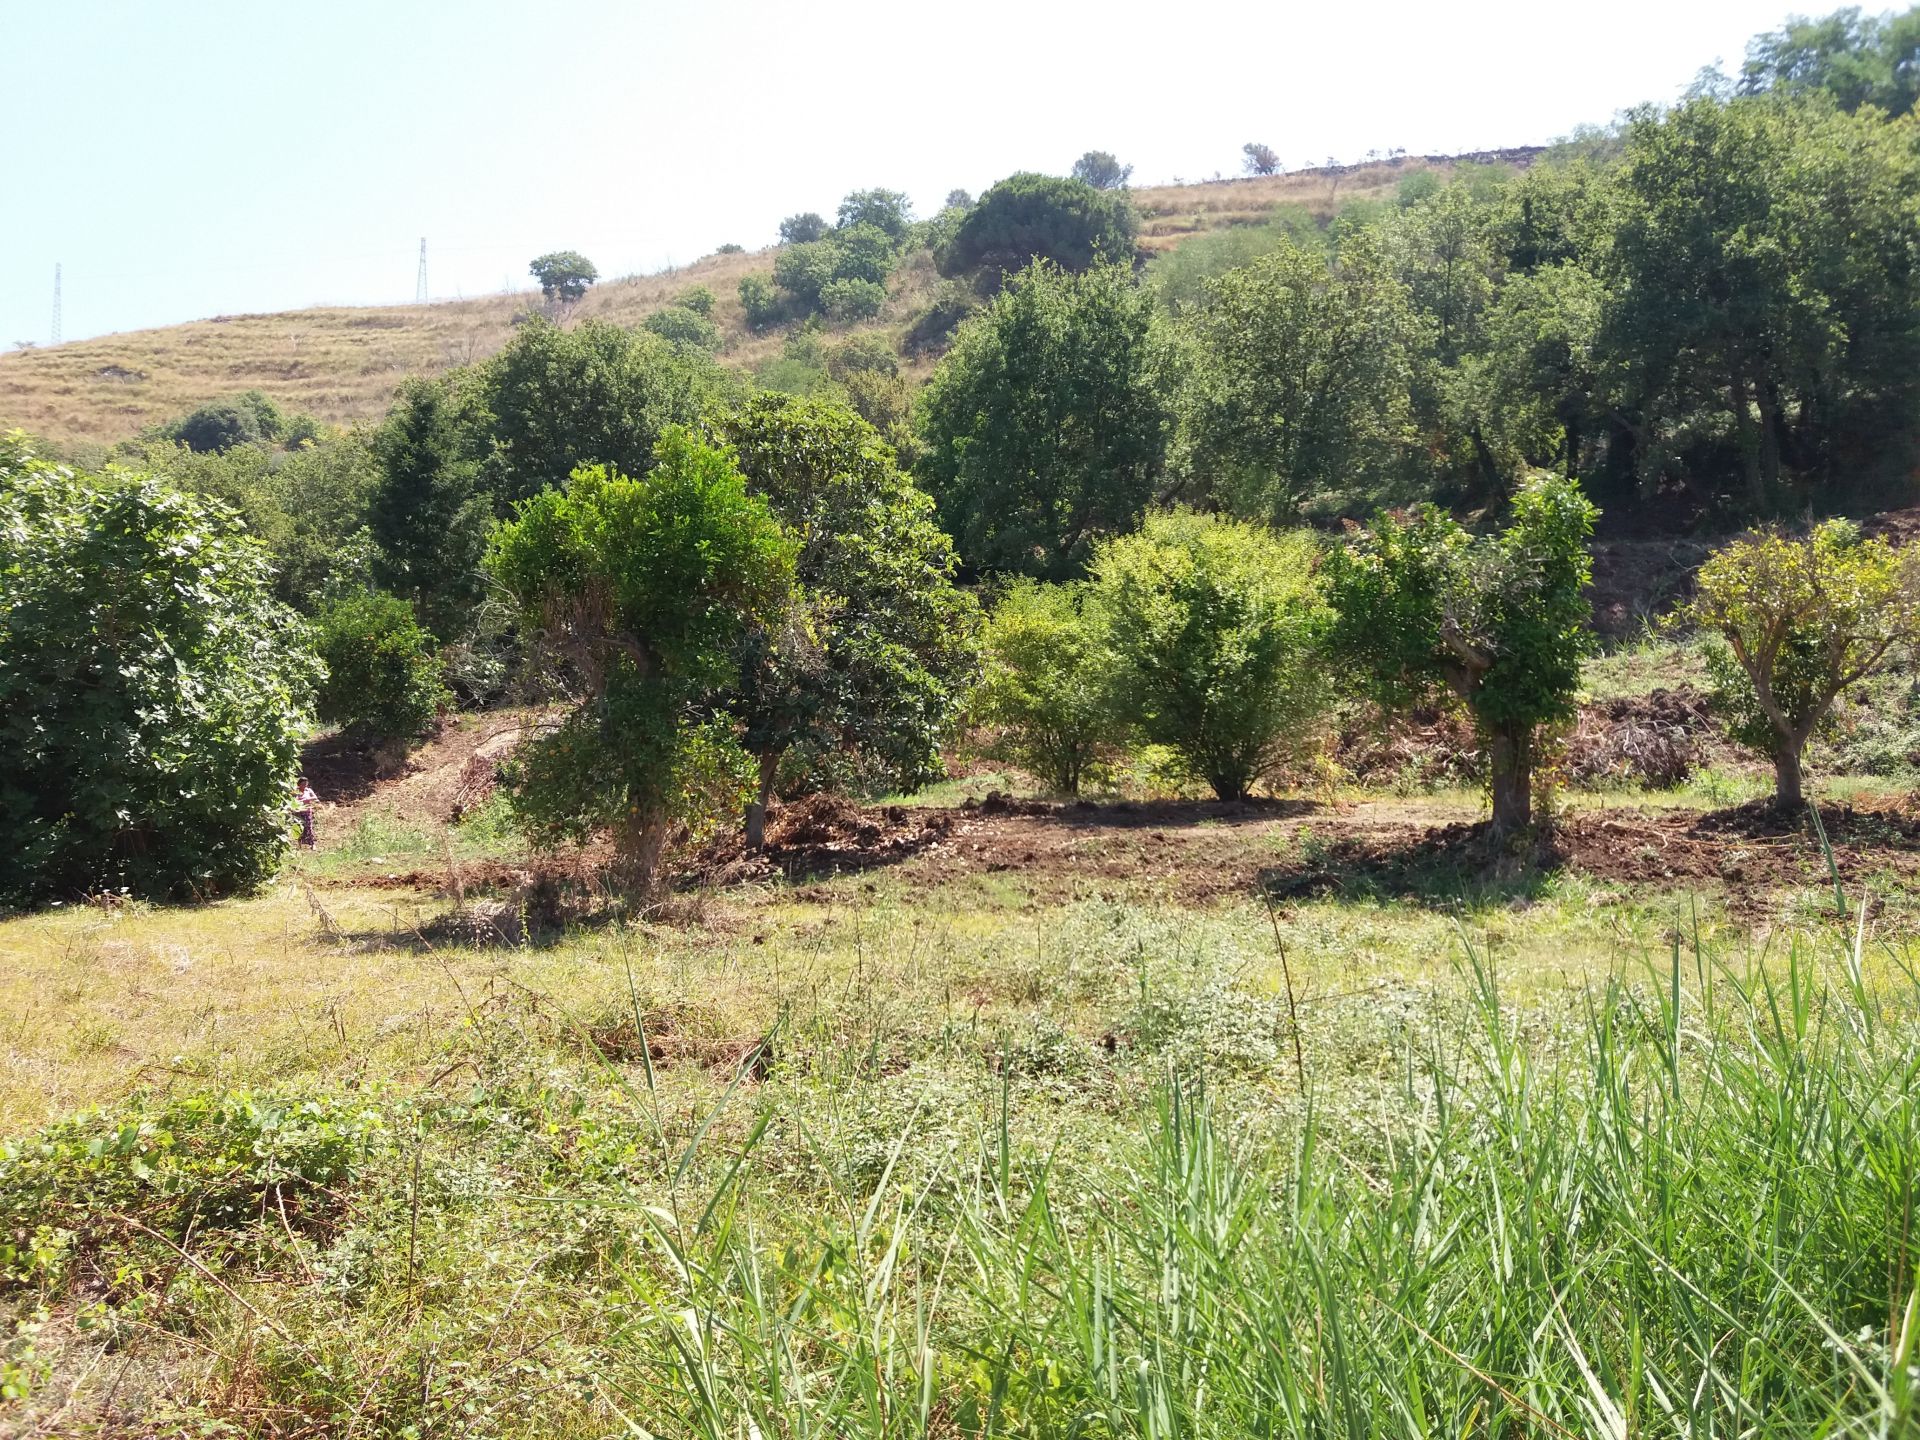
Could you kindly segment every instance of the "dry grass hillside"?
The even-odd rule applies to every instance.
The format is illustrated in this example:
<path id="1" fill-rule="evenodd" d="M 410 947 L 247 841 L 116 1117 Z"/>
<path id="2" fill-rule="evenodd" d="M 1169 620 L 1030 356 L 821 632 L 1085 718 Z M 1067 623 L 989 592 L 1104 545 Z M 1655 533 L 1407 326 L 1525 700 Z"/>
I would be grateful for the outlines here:
<path id="1" fill-rule="evenodd" d="M 412 373 L 433 373 L 488 357 L 506 343 L 516 316 L 540 302 L 538 296 L 504 294 L 466 300 L 373 307 L 324 307 L 268 314 L 232 315 L 0 355 L 0 429 L 16 426 L 62 446 L 111 445 L 214 399 L 257 388 L 287 408 L 339 425 L 370 419 L 383 413 L 399 380 Z M 1138 189 L 1143 249 L 1162 252 L 1207 231 L 1264 221 L 1281 204 L 1301 205 L 1324 219 L 1349 202 L 1389 196 L 1405 175 L 1422 168 L 1446 169 L 1456 162 L 1442 157 L 1401 157 L 1376 163 L 1265 177 Z M 693 285 L 706 285 L 718 298 L 713 316 L 726 338 L 722 359 L 748 369 L 778 354 L 783 337 L 747 331 L 736 292 L 742 276 L 771 270 L 773 250 L 714 255 L 672 271 L 603 282 L 567 313 L 569 322 L 594 316 L 632 326 Z M 891 281 L 889 306 L 875 322 L 855 328 L 897 333 L 921 307 L 938 279 L 924 250 L 902 265 Z M 1506 152 L 1484 158 L 1526 163 L 1530 152 Z"/>

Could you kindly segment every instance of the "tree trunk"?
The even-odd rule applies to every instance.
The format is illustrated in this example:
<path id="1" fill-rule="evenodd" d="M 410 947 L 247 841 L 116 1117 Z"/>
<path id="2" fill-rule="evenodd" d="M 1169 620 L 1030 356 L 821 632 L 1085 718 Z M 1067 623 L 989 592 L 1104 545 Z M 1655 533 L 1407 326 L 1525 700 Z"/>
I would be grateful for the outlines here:
<path id="1" fill-rule="evenodd" d="M 1506 839 L 1525 830 L 1531 819 L 1531 732 L 1497 733 L 1489 738 L 1488 746 L 1492 799 L 1492 834 L 1497 839 Z"/>
<path id="2" fill-rule="evenodd" d="M 1756 383 L 1755 396 L 1760 412 L 1759 461 L 1762 483 L 1769 495 L 1778 493 L 1781 465 L 1781 441 L 1782 419 L 1778 388 L 1769 380 L 1763 377 Z"/>
<path id="3" fill-rule="evenodd" d="M 617 828 L 615 839 L 616 857 L 615 872 L 623 888 L 642 898 L 652 896 L 672 828 L 665 810 L 657 806 L 643 805 L 631 810 L 625 823 Z"/>
<path id="4" fill-rule="evenodd" d="M 1800 745 L 1788 740 L 1780 740 L 1776 745 L 1773 757 L 1776 778 L 1775 791 L 1775 807 L 1780 809 L 1798 808 L 1803 802 L 1803 775 Z"/>
<path id="5" fill-rule="evenodd" d="M 749 802 L 745 817 L 745 847 L 749 853 L 759 853 L 764 847 L 767 814 L 775 783 L 780 755 L 778 751 L 771 751 L 760 755 L 758 792 L 755 799 Z"/>

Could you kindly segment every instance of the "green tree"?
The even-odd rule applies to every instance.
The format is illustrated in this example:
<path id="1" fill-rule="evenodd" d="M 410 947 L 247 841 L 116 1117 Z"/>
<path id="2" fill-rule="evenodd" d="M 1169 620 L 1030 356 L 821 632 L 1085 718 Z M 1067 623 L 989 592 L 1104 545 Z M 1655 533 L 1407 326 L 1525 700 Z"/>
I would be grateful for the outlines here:
<path id="1" fill-rule="evenodd" d="M 1775 801 L 1781 808 L 1800 805 L 1803 795 L 1802 758 L 1806 744 L 1847 689 L 1891 664 L 1898 646 L 1911 646 L 1920 634 L 1920 549 L 1895 550 L 1882 539 L 1863 540 L 1855 526 L 1831 520 L 1800 540 L 1772 531 L 1733 543 L 1710 557 L 1697 576 L 1697 595 L 1686 615 L 1716 635 L 1726 647 L 1713 666 L 1718 700 L 1729 714 L 1732 739 L 1770 758 L 1776 772 Z"/>
<path id="2" fill-rule="evenodd" d="M 838 226 L 843 231 L 860 226 L 872 226 L 883 232 L 892 244 L 898 245 L 905 238 L 912 222 L 911 206 L 905 193 L 879 189 L 849 192 L 838 209 Z"/>
<path id="3" fill-rule="evenodd" d="M 1267 176 L 1277 173 L 1281 167 L 1279 157 L 1269 146 L 1256 142 L 1249 142 L 1242 147 L 1244 168 L 1250 176 Z"/>
<path id="4" fill-rule="evenodd" d="M 763 330 L 785 319 L 785 306 L 773 283 L 765 276 L 755 274 L 745 276 L 740 280 L 737 291 L 746 322 L 750 329 Z"/>
<path id="5" fill-rule="evenodd" d="M 471 440 L 459 398 L 449 382 L 414 378 L 403 382 L 386 420 L 375 434 L 371 446 L 378 476 L 368 501 L 367 522 L 377 550 L 373 573 L 381 586 L 411 602 L 422 621 L 439 637 L 450 641 L 460 634 L 483 589 L 482 562 L 493 509 L 478 483 L 478 466 L 469 456 Z"/>
<path id="6" fill-rule="evenodd" d="M 286 429 L 286 418 L 276 403 L 259 390 L 250 390 L 234 398 L 200 407 L 164 431 L 165 437 L 180 442 L 196 453 L 217 453 L 248 444 L 270 444 L 281 439 Z"/>
<path id="7" fill-rule="evenodd" d="M 597 268 L 576 250 L 546 253 L 530 262 L 529 271 L 539 284 L 546 299 L 550 302 L 572 303 L 578 301 L 598 278 Z"/>
<path id="8" fill-rule="evenodd" d="M 820 296 L 821 308 L 830 320 L 839 324 L 847 324 L 877 316 L 885 305 L 887 295 L 883 285 L 865 279 L 834 279 L 823 286 Z"/>
<path id="9" fill-rule="evenodd" d="M 1138 218 L 1124 191 L 1101 191 L 1081 180 L 1021 172 L 992 186 L 965 216 L 951 239 L 935 257 L 940 272 L 949 278 L 985 270 L 999 275 L 1020 270 L 1041 257 L 1066 270 L 1082 273 L 1102 261 L 1115 263 L 1131 261 Z"/>
<path id="10" fill-rule="evenodd" d="M 1182 466 L 1237 514 L 1287 520 L 1308 498 L 1346 488 L 1378 486 L 1396 470 L 1406 438 L 1412 355 L 1419 328 L 1403 284 L 1392 275 L 1372 235 L 1350 238 L 1333 269 L 1322 256 L 1290 243 L 1210 283 L 1205 303 L 1183 315 L 1180 331 L 1186 363 L 1180 397 Z"/>
<path id="11" fill-rule="evenodd" d="M 1112 190 L 1124 187 L 1130 178 L 1133 167 L 1128 165 L 1123 166 L 1113 154 L 1101 151 L 1088 151 L 1075 161 L 1070 172 L 1072 177 L 1100 190 Z"/>
<path id="12" fill-rule="evenodd" d="M 1118 718 L 1114 659 L 1085 581 L 1046 586 L 1021 576 L 1009 584 L 993 605 L 982 634 L 983 673 L 969 705 L 971 722 L 988 730 L 987 754 L 1025 769 L 1050 792 L 1073 795 L 1102 775 L 1123 731 Z"/>
<path id="13" fill-rule="evenodd" d="M 451 698 L 441 678 L 433 636 L 418 626 L 412 606 L 400 598 L 378 592 L 366 591 L 339 596 L 322 608 L 316 620 L 316 651 L 327 672 L 317 694 L 317 715 L 324 722 L 356 730 L 383 742 L 412 740 L 425 733 Z"/>
<path id="14" fill-rule="evenodd" d="M 1139 533 L 1104 540 L 1095 551 L 1091 585 L 1116 670 L 1114 684 L 1122 714 L 1147 741 L 1172 748 L 1187 773 L 1205 781 L 1222 800 L 1236 800 L 1311 752 L 1326 706 L 1325 666 L 1315 647 L 1325 611 L 1314 569 L 1317 547 L 1305 533 L 1276 534 L 1259 525 L 1189 512 L 1152 514 Z"/>
<path id="15" fill-rule="evenodd" d="M 700 316 L 711 318 L 716 299 L 712 290 L 704 284 L 697 284 L 682 292 L 676 299 L 675 304 Z"/>
<path id="16" fill-rule="evenodd" d="M 479 370 L 475 391 L 477 431 L 483 438 L 482 484 L 499 502 L 525 498 L 542 489 L 563 486 L 578 467 L 608 465 L 624 475 L 640 477 L 652 467 L 657 439 L 669 426 L 697 424 L 710 405 L 723 399 L 737 386 L 711 357 L 653 336 L 592 319 L 566 330 L 540 317 L 523 325 L 511 342 Z"/>
<path id="17" fill-rule="evenodd" d="M 739 682 L 729 707 L 741 722 L 744 747 L 758 759 L 758 786 L 747 812 L 747 842 L 756 850 L 763 842 L 766 809 L 785 758 L 798 752 L 838 752 L 856 757 L 895 788 L 911 789 L 940 774 L 939 741 L 949 728 L 974 671 L 977 610 L 955 583 L 952 544 L 935 523 L 931 501 L 906 478 L 873 428 L 841 405 L 763 394 L 719 422 L 753 495 L 763 498 L 799 543 L 789 608 L 775 622 L 749 626 L 743 641 Z"/>
<path id="18" fill-rule="evenodd" d="M 1325 568 L 1334 615 L 1327 653 L 1360 670 L 1366 687 L 1386 707 L 1430 705 L 1450 694 L 1467 707 L 1488 762 L 1494 835 L 1504 840 L 1528 826 L 1540 726 L 1572 718 L 1582 659 L 1592 644 L 1584 589 L 1592 571 L 1588 545 L 1597 513 L 1572 479 L 1535 474 L 1515 494 L 1510 524 L 1498 534 L 1473 536 L 1436 507 L 1426 506 L 1403 518 L 1384 513 L 1328 556 Z"/>
<path id="19" fill-rule="evenodd" d="M 829 228 L 824 218 L 815 212 L 805 212 L 786 217 L 779 224 L 779 241 L 784 245 L 814 242 L 824 238 Z"/>
<path id="20" fill-rule="evenodd" d="M 965 560 L 979 568 L 1066 578 L 1080 571 L 1097 537 L 1134 529 L 1164 464 L 1167 417 L 1152 379 L 1149 349 L 1151 301 L 1122 266 L 1102 267 L 1079 276 L 1042 261 L 1013 278 L 988 309 L 968 323 L 922 394 L 918 416 L 924 448 L 921 469 Z"/>
<path id="21" fill-rule="evenodd" d="M 1913 144 L 1912 120 L 1890 124 L 1871 109 L 1852 116 L 1817 101 L 1791 104 L 1764 97 L 1723 104 L 1701 97 L 1670 112 L 1638 111 L 1629 122 L 1617 193 L 1617 220 L 1603 269 L 1609 298 L 1602 341 L 1620 376 L 1621 403 L 1638 417 L 1640 477 L 1651 485 L 1676 453 L 1731 448 L 1753 509 L 1771 505 L 1784 472 L 1829 468 L 1843 439 L 1870 451 L 1888 449 L 1892 429 L 1908 441 L 1920 350 L 1920 274 L 1912 258 L 1912 205 L 1920 190 L 1920 148 Z"/>
<path id="22" fill-rule="evenodd" d="M 520 504 L 513 520 L 496 534 L 488 559 L 492 571 L 566 669 L 574 701 L 556 730 L 524 745 L 511 795 L 520 824 L 537 840 L 581 839 L 611 830 L 623 879 L 642 892 L 650 890 L 675 825 L 699 826 L 737 806 L 747 784 L 747 759 L 718 707 L 738 675 L 739 646 L 750 627 L 775 625 L 784 611 L 793 568 L 793 547 L 764 500 L 750 494 L 731 453 L 672 426 L 661 435 L 647 476 L 631 479 L 608 467 L 579 469 L 564 490 L 543 490 Z"/>
<path id="23" fill-rule="evenodd" d="M 272 875 L 286 850 L 294 769 L 317 671 L 299 618 L 272 597 L 268 557 L 228 507 L 178 490 L 151 476 L 119 470 L 93 475 L 37 461 L 18 432 L 0 440 L 0 848 L 0 903 L 27 904 L 123 889 L 154 899 L 217 896 L 247 889 Z"/>

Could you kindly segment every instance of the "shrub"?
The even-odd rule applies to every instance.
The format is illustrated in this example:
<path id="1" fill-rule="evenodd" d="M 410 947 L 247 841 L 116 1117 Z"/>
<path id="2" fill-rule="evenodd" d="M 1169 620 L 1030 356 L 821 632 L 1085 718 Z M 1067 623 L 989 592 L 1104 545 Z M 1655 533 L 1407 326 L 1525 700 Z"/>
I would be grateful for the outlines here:
<path id="1" fill-rule="evenodd" d="M 677 305 L 701 316 L 710 317 L 716 301 L 713 291 L 705 285 L 695 285 L 682 292 L 675 301 Z"/>
<path id="2" fill-rule="evenodd" d="M 834 279 L 823 286 L 820 295 L 821 306 L 829 318 L 839 323 L 847 323 L 876 316 L 884 306 L 887 296 L 884 285 L 865 279 Z"/>
<path id="3" fill-rule="evenodd" d="M 877 284 L 885 281 L 893 267 L 895 256 L 894 240 L 884 230 L 872 224 L 858 223 L 836 231 L 830 242 L 833 256 L 831 278 L 835 280 L 862 280 Z"/>
<path id="4" fill-rule="evenodd" d="M 267 444 L 280 437 L 285 422 L 276 404 L 257 390 L 238 397 L 200 407 L 162 432 L 197 453 L 222 453 L 244 444 Z"/>
<path id="5" fill-rule="evenodd" d="M 1306 534 L 1276 535 L 1261 526 L 1187 512 L 1153 514 L 1138 534 L 1102 541 L 1092 561 L 1092 586 L 1116 668 L 1114 681 L 1122 715 L 1151 743 L 1170 747 L 1189 774 L 1208 783 L 1221 799 L 1236 799 L 1312 752 L 1328 700 L 1325 670 L 1315 645 L 1325 612 L 1314 572 L 1316 545 Z"/>
<path id="6" fill-rule="evenodd" d="M 744 247 L 738 243 L 728 242 L 720 245 L 716 248 L 715 254 L 737 254 L 744 253 Z"/>
<path id="7" fill-rule="evenodd" d="M 764 329 L 776 324 L 785 318 L 785 309 L 783 301 L 767 277 L 760 275 L 747 275 L 739 281 L 738 294 L 749 327 L 756 330 Z"/>
<path id="8" fill-rule="evenodd" d="M 450 698 L 442 680 L 432 637 L 418 625 L 411 607 L 400 598 L 374 591 L 339 597 L 324 608 L 316 619 L 316 650 L 328 672 L 317 693 L 317 712 L 321 720 L 359 731 L 383 741 L 413 739 L 424 733 Z"/>
<path id="9" fill-rule="evenodd" d="M 962 323 L 981 306 L 979 300 L 966 286 L 950 282 L 939 287 L 929 305 L 910 322 L 903 338 L 903 348 L 908 354 L 921 355 L 944 348 Z"/>
<path id="10" fill-rule="evenodd" d="M 1085 784 L 1103 777 L 1118 735 L 1113 659 L 1086 584 L 1045 585 L 1021 577 L 1008 586 L 991 611 L 982 635 L 983 674 L 970 705 L 971 720 L 989 731 L 985 753 L 1025 769 L 1050 791 L 1076 795 Z"/>
<path id="11" fill-rule="evenodd" d="M 140 474 L 89 475 L 35 461 L 19 437 L 0 441 L 0 854 L 0 903 L 22 904 L 122 888 L 156 899 L 242 891 L 272 874 L 286 849 L 291 782 L 317 669 L 299 618 L 273 598 L 269 558 L 227 507 Z"/>
<path id="12" fill-rule="evenodd" d="M 963 220 L 951 240 L 935 257 L 941 273 L 950 277 L 983 270 L 1004 273 L 1021 269 L 1037 258 L 1045 258 L 1069 271 L 1085 271 L 1100 261 L 1131 261 L 1137 225 L 1135 210 L 1124 192 L 1098 190 L 1081 180 L 1021 172 L 992 186 Z"/>
<path id="13" fill-rule="evenodd" d="M 1830 520 L 1801 541 L 1771 531 L 1730 545 L 1710 558 L 1697 576 L 1698 596 L 1686 614 L 1720 638 L 1723 647 L 1709 656 L 1718 705 L 1728 713 L 1730 738 L 1768 757 L 1775 767 L 1777 805 L 1797 805 L 1802 799 L 1802 756 L 1807 742 L 1829 716 L 1840 694 L 1890 665 L 1896 645 L 1911 645 L 1920 629 L 1920 549 L 1895 550 L 1882 539 L 1864 540 L 1849 522 Z"/>
<path id="14" fill-rule="evenodd" d="M 670 341 L 710 352 L 719 348 L 722 338 L 718 327 L 703 314 L 679 305 L 672 305 L 647 316 L 642 323 L 643 329 Z"/>
<path id="15" fill-rule="evenodd" d="M 817 309 L 821 288 L 834 278 L 838 257 L 837 249 L 829 240 L 791 244 L 775 258 L 774 283 L 805 310 Z"/>
<path id="16" fill-rule="evenodd" d="M 848 339 L 827 353 L 825 361 L 829 373 L 834 380 L 843 382 L 855 373 L 874 373 L 889 376 L 897 375 L 899 368 L 898 359 L 892 348 L 880 336 L 868 334 Z"/>

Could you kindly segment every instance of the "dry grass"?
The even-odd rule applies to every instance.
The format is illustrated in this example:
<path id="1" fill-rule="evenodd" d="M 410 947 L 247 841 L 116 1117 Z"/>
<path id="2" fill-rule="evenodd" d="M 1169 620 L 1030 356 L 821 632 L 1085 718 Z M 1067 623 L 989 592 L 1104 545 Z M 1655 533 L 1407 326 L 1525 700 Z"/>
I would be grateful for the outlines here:
<path id="1" fill-rule="evenodd" d="M 486 358 L 506 344 L 516 316 L 540 304 L 538 295 L 516 294 L 417 305 L 318 308 L 277 313 L 226 316 L 0 355 L 0 428 L 16 427 L 63 447 L 110 446 L 208 401 L 250 389 L 260 389 L 288 409 L 342 425 L 380 417 L 399 382 L 409 374 L 431 374 Z M 1264 221 L 1278 204 L 1296 204 L 1323 219 L 1353 200 L 1386 198 L 1406 175 L 1421 169 L 1447 170 L 1451 163 L 1429 157 L 1404 157 L 1372 164 L 1257 178 L 1146 188 L 1133 192 L 1143 216 L 1142 248 L 1164 252 L 1196 233 Z M 712 255 L 679 269 L 604 282 L 568 312 L 568 321 L 593 317 L 633 326 L 695 284 L 708 286 L 717 298 L 713 317 L 726 338 L 722 359 L 750 370 L 779 355 L 784 336 L 748 332 L 736 290 L 744 275 L 771 272 L 772 250 Z M 923 251 L 893 276 L 886 312 L 864 329 L 897 336 L 939 281 Z M 925 370 L 931 361 L 909 365 L 910 374 Z"/>

